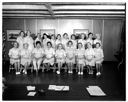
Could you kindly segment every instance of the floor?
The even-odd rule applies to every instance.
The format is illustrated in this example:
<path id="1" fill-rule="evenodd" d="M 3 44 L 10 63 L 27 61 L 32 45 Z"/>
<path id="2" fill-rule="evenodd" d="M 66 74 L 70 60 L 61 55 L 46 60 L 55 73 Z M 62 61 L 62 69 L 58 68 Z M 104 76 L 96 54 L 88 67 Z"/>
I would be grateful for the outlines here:
<path id="1" fill-rule="evenodd" d="M 118 101 L 120 100 L 124 101 L 125 99 L 125 78 L 120 77 L 120 73 L 117 68 L 117 63 L 103 63 L 103 68 L 102 75 L 99 77 L 94 76 L 96 75 L 88 75 L 85 69 L 84 71 L 84 75 L 82 76 L 78 75 L 74 70 L 74 73 L 72 75 L 64 72 L 63 69 L 60 75 L 58 75 L 54 72 L 51 71 L 47 72 L 43 72 L 39 71 L 38 75 L 34 72 L 35 73 L 30 73 L 29 69 L 27 75 L 15 75 L 13 72 L 9 73 L 8 72 L 8 64 L 6 63 L 4 67 L 3 65 L 3 75 L 6 79 L 5 85 L 7 87 L 3 93 L 3 100 L 87 100 L 85 101 L 92 100 L 100 100 L 107 101 L 112 100 L 116 101 L 117 99 Z M 98 97 L 90 96 L 85 88 L 91 85 L 96 85 L 100 87 L 106 94 L 107 96 L 102 97 Z M 70 91 L 68 92 L 56 92 L 48 90 L 48 86 L 52 84 L 59 85 L 69 85 L 70 89 Z M 36 94 L 34 97 L 28 97 L 26 87 L 28 85 L 32 85 L 36 86 L 36 90 L 37 92 L 40 88 L 41 89 L 45 90 L 45 94 L 43 95 Z"/>

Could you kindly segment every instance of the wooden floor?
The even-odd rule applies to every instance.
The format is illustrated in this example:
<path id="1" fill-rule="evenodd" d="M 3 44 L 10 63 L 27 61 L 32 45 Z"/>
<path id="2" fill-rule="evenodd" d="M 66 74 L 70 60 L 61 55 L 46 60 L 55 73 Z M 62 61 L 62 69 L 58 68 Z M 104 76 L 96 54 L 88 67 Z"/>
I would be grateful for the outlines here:
<path id="1" fill-rule="evenodd" d="M 60 75 L 58 75 L 54 72 L 50 71 L 41 73 L 43 72 L 40 71 L 37 76 L 36 73 L 30 73 L 30 71 L 29 70 L 27 75 L 16 75 L 8 72 L 7 64 L 5 65 L 7 66 L 3 66 L 3 75 L 6 79 L 6 83 L 5 83 L 7 87 L 5 90 L 5 92 L 3 94 L 3 100 L 120 100 L 124 101 L 125 99 L 125 80 L 123 77 L 123 81 L 120 77 L 119 73 L 117 69 L 117 64 L 115 63 L 104 63 L 103 66 L 103 70 L 102 75 L 101 77 L 97 77 L 94 75 L 88 75 L 86 71 L 87 70 L 84 70 L 84 74 L 85 75 L 81 76 L 74 72 L 73 74 L 69 74 L 62 71 Z M 104 97 L 93 97 L 89 95 L 86 89 L 89 85 L 96 85 L 100 86 L 103 91 L 108 95 Z M 36 91 L 38 91 L 40 89 L 44 89 L 45 91 L 45 95 L 41 96 L 37 94 L 36 96 L 32 97 L 28 97 L 27 94 L 26 85 L 35 85 L 36 87 Z M 69 85 L 70 89 L 70 91 L 68 92 L 58 92 L 50 91 L 49 92 L 48 87 L 50 84 L 61 85 Z"/>

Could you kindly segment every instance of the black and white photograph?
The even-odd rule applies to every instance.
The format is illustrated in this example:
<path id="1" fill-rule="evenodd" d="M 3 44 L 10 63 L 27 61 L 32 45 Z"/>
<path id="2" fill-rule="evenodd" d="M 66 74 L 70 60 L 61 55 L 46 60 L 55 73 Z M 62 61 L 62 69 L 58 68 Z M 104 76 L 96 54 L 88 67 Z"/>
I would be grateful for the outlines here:
<path id="1" fill-rule="evenodd" d="M 90 1 L 82 2 L 77 1 L 77 2 L 70 1 L 66 2 L 37 2 L 26 2 L 22 1 L 18 2 L 2 2 L 2 29 L 2 66 L 1 70 L 2 74 L 2 100 L 5 101 L 126 101 L 126 2 L 100 2 L 91 2 Z"/>

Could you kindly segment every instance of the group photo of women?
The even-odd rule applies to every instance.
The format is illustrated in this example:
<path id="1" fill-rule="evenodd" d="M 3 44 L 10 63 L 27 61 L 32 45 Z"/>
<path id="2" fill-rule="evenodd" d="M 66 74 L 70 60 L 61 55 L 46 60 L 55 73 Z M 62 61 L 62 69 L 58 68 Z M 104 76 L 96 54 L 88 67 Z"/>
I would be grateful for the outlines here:
<path id="1" fill-rule="evenodd" d="M 16 71 L 16 73 L 22 74 L 27 74 L 27 69 L 31 69 L 32 73 L 34 71 L 38 72 L 41 68 L 42 72 L 45 72 L 51 70 L 51 69 L 58 74 L 61 74 L 61 69 L 65 69 L 65 73 L 73 74 L 74 70 L 79 74 L 77 75 L 84 75 L 83 71 L 85 67 L 86 67 L 88 74 L 94 74 L 93 68 L 94 69 L 95 67 L 96 71 L 96 76 L 102 75 L 101 74 L 102 63 L 104 59 L 103 48 L 101 40 L 101 35 L 99 34 L 94 34 L 90 32 L 91 33 L 86 34 L 82 33 L 78 36 L 74 34 L 70 34 L 66 33 L 62 34 L 53 34 L 49 35 L 45 33 L 44 32 L 42 36 L 39 32 L 34 39 L 31 36 L 31 32 L 28 30 L 27 32 L 21 31 L 15 42 L 13 44 L 13 48 L 10 49 L 8 54 L 10 58 L 10 67 L 13 67 Z"/>

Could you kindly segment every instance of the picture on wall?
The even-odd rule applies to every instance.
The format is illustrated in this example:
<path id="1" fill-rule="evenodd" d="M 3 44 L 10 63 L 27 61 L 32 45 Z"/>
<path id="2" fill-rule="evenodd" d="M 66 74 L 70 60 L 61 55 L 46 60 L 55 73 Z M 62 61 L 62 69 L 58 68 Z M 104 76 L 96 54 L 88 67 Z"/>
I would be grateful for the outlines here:
<path id="1" fill-rule="evenodd" d="M 80 38 L 81 34 L 85 34 L 85 36 L 87 36 L 89 32 L 89 29 L 74 29 L 73 32 L 76 36 L 77 40 L 78 39 Z"/>
<path id="2" fill-rule="evenodd" d="M 21 30 L 7 30 L 7 40 L 10 41 L 16 41 L 17 37 L 18 37 Z"/>
<path id="3" fill-rule="evenodd" d="M 41 38 L 45 32 L 48 36 L 49 35 L 55 34 L 55 29 L 40 29 Z"/>

